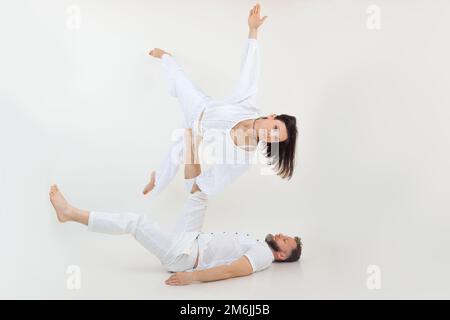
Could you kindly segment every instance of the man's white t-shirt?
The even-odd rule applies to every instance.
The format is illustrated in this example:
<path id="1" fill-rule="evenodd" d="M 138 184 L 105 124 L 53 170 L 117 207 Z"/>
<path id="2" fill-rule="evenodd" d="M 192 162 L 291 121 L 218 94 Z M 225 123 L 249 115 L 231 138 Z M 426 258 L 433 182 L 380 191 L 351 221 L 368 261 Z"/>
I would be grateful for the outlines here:
<path id="1" fill-rule="evenodd" d="M 203 233 L 198 236 L 199 254 L 199 261 L 196 270 L 208 269 L 216 266 L 229 264 L 244 256 L 246 256 L 252 266 L 253 272 L 255 272 L 263 270 L 270 266 L 274 259 L 273 253 L 265 241 L 262 241 L 251 238 L 248 234 L 234 233 L 211 233 L 209 234 Z"/>

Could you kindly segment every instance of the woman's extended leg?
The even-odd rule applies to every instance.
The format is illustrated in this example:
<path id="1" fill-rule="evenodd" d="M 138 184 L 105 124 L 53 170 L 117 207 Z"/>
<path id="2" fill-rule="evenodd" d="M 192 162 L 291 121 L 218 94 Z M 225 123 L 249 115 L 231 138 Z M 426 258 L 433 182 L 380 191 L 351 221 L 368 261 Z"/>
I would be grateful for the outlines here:
<path id="1" fill-rule="evenodd" d="M 185 128 L 190 126 L 195 119 L 195 117 L 199 115 L 206 100 L 211 99 L 211 97 L 207 95 L 187 77 L 185 73 L 172 56 L 163 50 L 156 48 L 149 53 L 153 56 L 161 59 L 169 84 L 169 93 L 174 97 L 178 98 L 181 108 L 183 114 L 184 122 L 183 124 Z"/>

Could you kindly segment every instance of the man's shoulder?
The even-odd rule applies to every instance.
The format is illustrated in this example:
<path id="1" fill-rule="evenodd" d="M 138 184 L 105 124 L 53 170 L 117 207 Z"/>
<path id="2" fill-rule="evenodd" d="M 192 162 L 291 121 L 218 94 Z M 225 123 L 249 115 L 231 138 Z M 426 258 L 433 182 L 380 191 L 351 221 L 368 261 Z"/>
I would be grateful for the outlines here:
<path id="1" fill-rule="evenodd" d="M 258 255 L 270 258 L 274 258 L 273 257 L 272 251 L 268 245 L 265 241 L 256 241 L 255 243 L 250 246 L 246 253 L 253 252 L 254 254 L 258 254 Z"/>

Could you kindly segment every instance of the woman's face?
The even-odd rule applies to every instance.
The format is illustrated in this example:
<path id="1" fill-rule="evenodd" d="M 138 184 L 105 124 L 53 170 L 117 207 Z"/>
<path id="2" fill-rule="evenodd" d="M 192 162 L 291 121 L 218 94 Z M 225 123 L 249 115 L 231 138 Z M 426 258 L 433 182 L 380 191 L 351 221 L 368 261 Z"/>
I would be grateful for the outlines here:
<path id="1" fill-rule="evenodd" d="M 272 142 L 282 142 L 287 140 L 288 136 L 287 129 L 283 121 L 275 119 L 276 115 L 275 114 L 262 118 L 257 121 L 257 131 L 259 140 L 261 140 L 269 143 Z"/>

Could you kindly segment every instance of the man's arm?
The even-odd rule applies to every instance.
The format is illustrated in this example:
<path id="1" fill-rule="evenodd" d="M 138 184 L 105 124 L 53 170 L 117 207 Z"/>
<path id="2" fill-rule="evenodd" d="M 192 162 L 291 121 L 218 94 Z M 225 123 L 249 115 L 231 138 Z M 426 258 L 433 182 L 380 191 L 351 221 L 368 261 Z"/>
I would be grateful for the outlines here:
<path id="1" fill-rule="evenodd" d="M 198 177 L 201 173 L 201 168 L 198 157 L 198 148 L 199 140 L 197 137 L 193 138 L 192 129 L 186 129 L 185 136 L 186 145 L 185 147 L 186 157 L 184 173 L 184 179 L 192 179 Z"/>
<path id="2" fill-rule="evenodd" d="M 165 283 L 169 285 L 186 285 L 190 284 L 195 281 L 206 282 L 222 280 L 238 277 L 247 276 L 253 273 L 253 269 L 247 257 L 243 256 L 229 265 L 223 265 L 208 269 L 190 272 L 180 272 L 173 275 L 167 279 Z"/>

